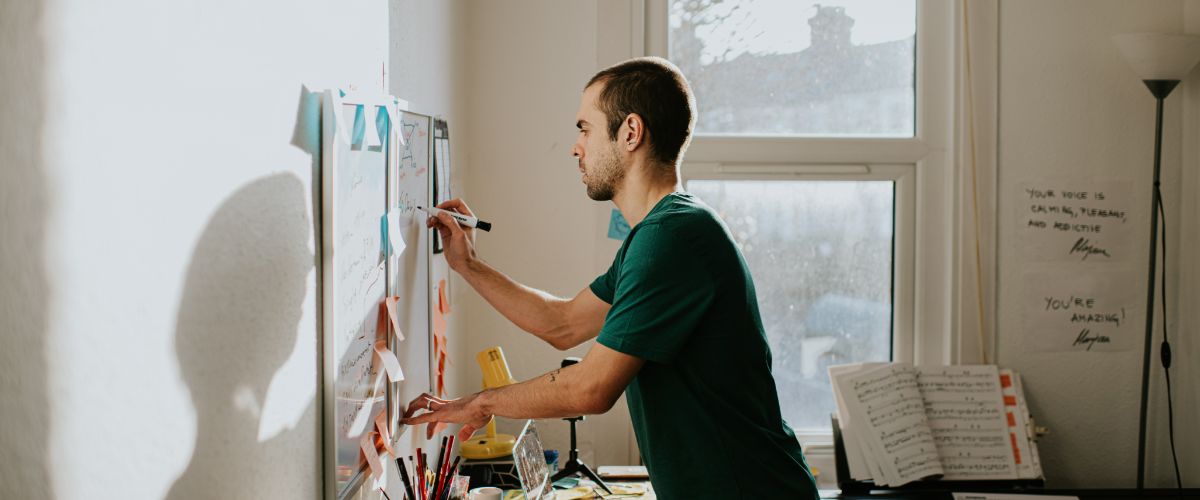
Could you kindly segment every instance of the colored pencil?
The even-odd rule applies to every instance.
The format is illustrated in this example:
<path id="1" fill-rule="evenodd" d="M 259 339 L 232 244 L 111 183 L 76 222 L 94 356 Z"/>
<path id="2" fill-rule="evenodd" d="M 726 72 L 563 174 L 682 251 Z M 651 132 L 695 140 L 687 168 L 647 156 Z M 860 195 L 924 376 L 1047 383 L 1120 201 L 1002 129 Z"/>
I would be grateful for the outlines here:
<path id="1" fill-rule="evenodd" d="M 423 460 L 424 454 L 420 448 L 417 448 L 416 459 L 417 470 L 416 471 L 418 485 L 417 486 L 418 491 L 416 492 L 421 500 L 426 500 L 426 480 L 424 458 Z"/>
<path id="2" fill-rule="evenodd" d="M 439 479 L 435 482 L 436 486 L 434 499 L 440 499 L 443 491 L 448 483 L 448 476 L 449 471 L 450 457 L 454 443 L 454 437 L 450 436 L 448 439 L 444 438 L 442 443 L 447 445 L 447 450 L 451 453 L 446 453 L 439 462 L 438 466 L 439 470 Z"/>
<path id="3" fill-rule="evenodd" d="M 434 475 L 432 492 L 435 499 L 440 494 L 441 476 L 443 468 L 443 462 L 446 452 L 447 440 L 448 440 L 447 436 L 442 436 L 437 457 L 437 461 L 434 464 Z"/>
<path id="4" fill-rule="evenodd" d="M 458 474 L 459 467 L 460 465 L 461 455 L 456 457 L 452 465 L 449 470 L 447 482 L 442 495 L 438 500 L 448 500 L 450 492 L 453 486 L 454 480 Z"/>

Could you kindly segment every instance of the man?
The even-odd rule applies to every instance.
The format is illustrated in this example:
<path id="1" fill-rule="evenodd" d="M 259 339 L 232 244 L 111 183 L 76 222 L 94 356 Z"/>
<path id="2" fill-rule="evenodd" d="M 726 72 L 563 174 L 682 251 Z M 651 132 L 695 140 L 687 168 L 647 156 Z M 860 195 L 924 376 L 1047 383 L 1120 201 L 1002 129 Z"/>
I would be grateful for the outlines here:
<path id="1" fill-rule="evenodd" d="M 689 86 L 675 65 L 657 57 L 629 60 L 597 73 L 585 87 L 577 117 L 578 139 L 572 148 L 590 199 L 614 202 L 632 227 L 610 269 L 569 301 L 519 284 L 480 260 L 473 250 L 473 230 L 461 227 L 445 213 L 428 222 L 440 231 L 449 265 L 494 307 L 516 325 L 562 350 L 595 338 L 596 342 L 581 362 L 528 381 L 448 401 L 425 394 L 410 402 L 403 423 L 416 424 L 444 422 L 464 424 L 458 438 L 465 440 L 494 415 L 516 418 L 555 418 L 607 412 L 625 390 L 641 454 L 657 494 L 663 498 L 816 498 L 816 490 L 793 433 L 781 418 L 778 397 L 770 370 L 771 356 L 762 327 L 750 273 L 729 232 L 711 208 L 681 189 L 678 170 L 693 129 L 695 104 Z M 455 199 L 439 206 L 471 215 L 465 203 Z"/>

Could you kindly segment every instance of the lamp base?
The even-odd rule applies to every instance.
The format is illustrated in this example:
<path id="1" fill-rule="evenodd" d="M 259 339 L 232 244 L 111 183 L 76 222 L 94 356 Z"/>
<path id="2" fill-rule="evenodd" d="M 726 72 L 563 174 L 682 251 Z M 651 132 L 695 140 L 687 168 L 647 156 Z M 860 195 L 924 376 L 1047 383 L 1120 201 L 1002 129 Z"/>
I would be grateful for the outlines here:
<path id="1" fill-rule="evenodd" d="M 498 458 L 511 455 L 515 444 L 515 437 L 511 435 L 501 434 L 497 434 L 493 436 L 482 435 L 473 436 L 460 444 L 460 453 L 463 458 L 477 460 Z"/>

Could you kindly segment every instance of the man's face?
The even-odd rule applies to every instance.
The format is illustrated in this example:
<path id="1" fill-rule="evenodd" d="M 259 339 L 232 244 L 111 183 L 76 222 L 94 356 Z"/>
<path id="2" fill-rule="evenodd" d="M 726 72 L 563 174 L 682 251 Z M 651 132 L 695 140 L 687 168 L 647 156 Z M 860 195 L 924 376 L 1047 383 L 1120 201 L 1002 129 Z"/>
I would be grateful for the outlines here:
<path id="1" fill-rule="evenodd" d="M 603 83 L 597 83 L 585 89 L 577 116 L 578 138 L 571 151 L 572 155 L 578 159 L 578 164 L 589 198 L 598 201 L 607 201 L 612 199 L 625 173 L 621 152 L 616 140 L 608 136 L 606 116 L 597 106 L 598 99 Z"/>

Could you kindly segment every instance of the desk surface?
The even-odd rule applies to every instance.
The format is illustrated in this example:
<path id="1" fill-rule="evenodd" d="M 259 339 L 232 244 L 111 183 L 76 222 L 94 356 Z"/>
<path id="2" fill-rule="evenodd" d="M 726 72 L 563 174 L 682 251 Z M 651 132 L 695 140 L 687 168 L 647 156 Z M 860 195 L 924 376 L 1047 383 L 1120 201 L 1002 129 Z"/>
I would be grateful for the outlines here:
<path id="1" fill-rule="evenodd" d="M 1200 500 L 1200 489 L 1192 488 L 1186 488 L 1182 490 L 1172 489 L 1150 489 L 1138 490 L 1134 488 L 1127 489 L 1045 489 L 1018 491 L 1011 490 L 971 491 L 981 493 L 1002 493 L 1036 495 L 1050 495 L 1075 496 L 1083 500 L 1109 500 L 1143 498 L 1160 498 L 1193 499 Z M 820 490 L 821 498 L 853 500 L 872 500 L 879 499 L 902 500 L 952 500 L 952 493 L 940 491 L 906 492 L 883 492 L 866 495 L 861 494 L 847 495 L 841 495 L 839 490 Z"/>

